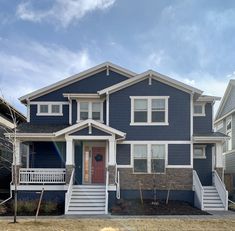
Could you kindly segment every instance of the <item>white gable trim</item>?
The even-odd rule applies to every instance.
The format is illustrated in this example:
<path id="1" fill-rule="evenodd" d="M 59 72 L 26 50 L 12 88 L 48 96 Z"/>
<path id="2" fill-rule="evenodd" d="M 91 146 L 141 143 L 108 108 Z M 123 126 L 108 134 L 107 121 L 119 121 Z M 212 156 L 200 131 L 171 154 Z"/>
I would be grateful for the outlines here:
<path id="1" fill-rule="evenodd" d="M 195 88 L 166 76 L 154 71 L 150 70 L 148 71 L 143 73 L 135 76 L 135 77 L 126 80 L 112 86 L 99 91 L 97 93 L 101 95 L 107 93 L 112 93 L 120 90 L 143 80 L 150 77 L 168 85 L 179 89 L 183 91 L 185 91 L 189 93 L 198 93 L 200 96 L 202 93 L 202 91 L 196 88 Z"/>
<path id="2" fill-rule="evenodd" d="M 228 97 L 233 86 L 235 86 L 235 80 L 230 80 L 225 92 L 220 104 L 215 117 L 216 121 L 217 121 L 221 118 L 219 117 L 223 109 Z"/>
<path id="3" fill-rule="evenodd" d="M 99 129 L 100 129 L 105 132 L 118 135 L 122 137 L 125 137 L 126 135 L 126 133 L 124 133 L 116 129 L 110 127 L 106 125 L 91 119 L 89 119 L 71 126 L 54 133 L 56 137 L 67 133 L 75 132 L 75 131 L 88 126 L 93 126 Z"/>
<path id="4" fill-rule="evenodd" d="M 62 80 L 48 86 L 35 91 L 29 94 L 27 94 L 19 98 L 20 101 L 22 102 L 28 99 L 32 100 L 33 99 L 56 90 L 73 83 L 79 81 L 92 75 L 108 69 L 124 75 L 129 78 L 134 76 L 137 74 L 133 72 L 124 68 L 109 62 L 106 62 L 101 64 L 82 72 L 74 75 Z"/>

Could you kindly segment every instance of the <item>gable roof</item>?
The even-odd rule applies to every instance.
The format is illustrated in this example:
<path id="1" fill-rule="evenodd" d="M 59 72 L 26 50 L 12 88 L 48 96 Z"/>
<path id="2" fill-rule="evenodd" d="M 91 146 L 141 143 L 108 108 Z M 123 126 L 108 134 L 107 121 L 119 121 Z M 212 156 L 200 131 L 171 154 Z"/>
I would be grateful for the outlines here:
<path id="1" fill-rule="evenodd" d="M 225 92 L 223 97 L 221 101 L 215 117 L 215 122 L 219 122 L 217 121 L 222 118 L 220 118 L 221 116 L 221 114 L 224 108 L 226 102 L 229 96 L 232 89 L 235 85 L 235 80 L 233 79 L 230 80 Z M 235 110 L 235 106 L 234 104 L 234 108 Z"/>
<path id="2" fill-rule="evenodd" d="M 196 102 L 212 102 L 217 101 L 221 99 L 221 97 L 206 95 L 201 95 L 197 100 Z"/>
<path id="3" fill-rule="evenodd" d="M 61 135 L 66 134 L 72 133 L 80 129 L 82 129 L 88 126 L 94 126 L 94 127 L 99 129 L 110 134 L 114 134 L 119 136 L 125 138 L 126 134 L 118 130 L 101 123 L 91 119 L 87 119 L 87 120 L 81 122 L 68 127 L 54 133 L 54 134 L 56 137 Z"/>
<path id="4" fill-rule="evenodd" d="M 198 96 L 202 94 L 202 91 L 196 88 L 190 86 L 181 82 L 171 78 L 165 75 L 163 75 L 159 73 L 152 70 L 148 70 L 148 71 L 142 73 L 131 78 L 104 89 L 97 92 L 101 95 L 107 93 L 112 93 L 116 91 L 118 91 L 129 86 L 141 81 L 147 78 L 152 78 L 157 80 L 166 84 L 187 92 L 196 93 L 197 95 Z"/>
<path id="5" fill-rule="evenodd" d="M 48 93 L 52 91 L 56 90 L 73 83 L 77 81 L 81 80 L 101 71 L 105 70 L 110 71 L 108 70 L 112 70 L 118 73 L 122 74 L 127 77 L 130 78 L 136 75 L 137 74 L 133 72 L 117 65 L 110 62 L 105 62 L 101 64 L 91 68 L 87 70 L 71 76 L 48 86 L 35 91 L 31 93 L 25 95 L 19 98 L 20 101 L 25 104 L 27 101 Z"/>

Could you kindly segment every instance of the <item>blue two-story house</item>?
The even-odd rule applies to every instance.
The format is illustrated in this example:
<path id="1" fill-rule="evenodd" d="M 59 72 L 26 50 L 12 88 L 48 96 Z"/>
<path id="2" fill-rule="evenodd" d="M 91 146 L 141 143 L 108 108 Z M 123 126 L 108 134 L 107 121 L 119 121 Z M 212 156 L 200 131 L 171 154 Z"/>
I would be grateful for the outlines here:
<path id="1" fill-rule="evenodd" d="M 157 199 L 164 199 L 170 189 L 170 200 L 180 200 L 189 202 L 203 210 L 227 210 L 227 192 L 222 181 L 223 175 L 222 146 L 228 136 L 213 131 L 213 104 L 218 97 L 202 95 L 202 91 L 166 76 L 151 70 L 138 74 L 107 62 L 24 96 L 20 98 L 21 102 L 27 106 L 28 114 L 28 122 L 19 126 L 17 134 L 17 156 L 15 164 L 18 170 L 18 187 L 20 197 L 28 197 L 45 188 L 46 198 L 55 198 L 65 202 L 65 214 L 106 214 L 118 198 L 128 199 L 138 198 L 140 194 L 139 190 L 141 186 L 144 198 L 153 198 L 153 189 L 157 189 Z M 27 152 L 21 153 L 20 143 L 27 145 Z"/>

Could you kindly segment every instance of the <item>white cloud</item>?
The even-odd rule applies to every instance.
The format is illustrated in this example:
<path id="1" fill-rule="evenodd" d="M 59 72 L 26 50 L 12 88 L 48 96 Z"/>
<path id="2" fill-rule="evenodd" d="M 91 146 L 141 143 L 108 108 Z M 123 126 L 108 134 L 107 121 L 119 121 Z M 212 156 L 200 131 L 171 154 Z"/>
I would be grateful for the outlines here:
<path id="1" fill-rule="evenodd" d="M 20 19 L 35 22 L 40 22 L 44 20 L 51 22 L 55 21 L 60 23 L 64 27 L 66 27 L 73 22 L 78 21 L 82 18 L 87 14 L 93 11 L 98 10 L 105 10 L 109 8 L 114 4 L 116 0 L 55 0 L 53 5 L 49 9 L 45 10 L 40 10 L 34 8 L 32 0 L 28 0 L 19 4 L 17 8 L 17 15 Z"/>
<path id="2" fill-rule="evenodd" d="M 48 85 L 60 80 L 73 74 L 75 74 L 94 65 L 87 50 L 71 51 L 66 48 L 51 44 L 47 45 L 43 45 L 33 42 L 29 42 L 26 44 L 9 44 L 16 50 L 12 53 L 10 52 L 0 52 L 0 64 L 1 68 L 0 81 L 0 87 L 7 99 L 14 102 L 18 108 L 24 109 L 23 108 L 18 101 L 17 98 L 32 91 Z"/>

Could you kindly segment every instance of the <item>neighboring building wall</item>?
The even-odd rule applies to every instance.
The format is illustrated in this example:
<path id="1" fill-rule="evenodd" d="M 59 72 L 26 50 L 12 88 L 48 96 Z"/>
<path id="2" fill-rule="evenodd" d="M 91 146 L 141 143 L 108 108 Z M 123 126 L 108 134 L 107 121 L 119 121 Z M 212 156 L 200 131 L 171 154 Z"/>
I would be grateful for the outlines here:
<path id="1" fill-rule="evenodd" d="M 111 94 L 109 99 L 110 103 L 110 107 L 109 109 L 110 113 L 109 124 L 110 126 L 122 131 L 127 134 L 126 140 L 190 140 L 190 94 L 187 93 L 155 80 L 152 80 L 152 85 L 149 85 L 149 80 L 147 79 L 135 84 L 116 92 Z M 170 97 L 168 102 L 169 106 L 169 120 L 169 126 L 130 126 L 131 118 L 131 101 L 130 96 L 168 96 Z"/>
<path id="2" fill-rule="evenodd" d="M 208 133 L 212 132 L 212 113 L 213 107 L 211 103 L 206 103 L 205 108 L 205 112 L 206 116 L 194 116 L 194 133 L 197 134 Z"/>
<path id="3" fill-rule="evenodd" d="M 225 156 L 225 172 L 228 173 L 235 173 L 235 151 L 227 154 L 225 154 L 224 158 Z"/>
<path id="4" fill-rule="evenodd" d="M 220 114 L 218 118 L 217 119 L 223 116 L 232 110 L 235 109 L 235 88 L 233 85 L 232 88 L 228 97 L 224 105 L 223 110 Z"/>
<path id="5" fill-rule="evenodd" d="M 195 169 L 203 186 L 208 186 L 212 185 L 212 149 L 213 145 L 212 144 L 208 144 L 207 146 L 206 144 L 206 159 L 194 159 L 194 171 Z"/>

